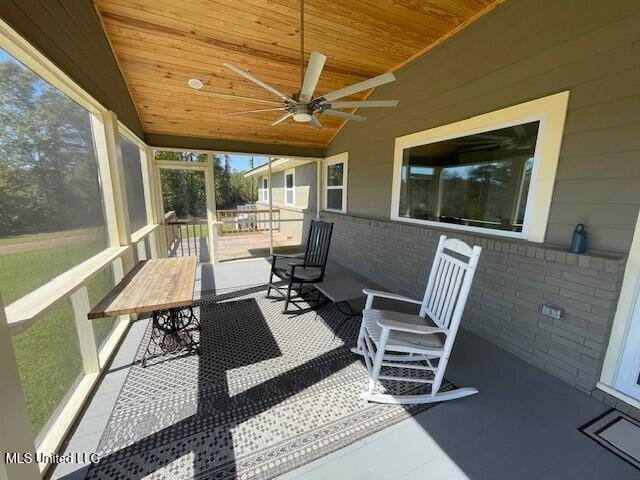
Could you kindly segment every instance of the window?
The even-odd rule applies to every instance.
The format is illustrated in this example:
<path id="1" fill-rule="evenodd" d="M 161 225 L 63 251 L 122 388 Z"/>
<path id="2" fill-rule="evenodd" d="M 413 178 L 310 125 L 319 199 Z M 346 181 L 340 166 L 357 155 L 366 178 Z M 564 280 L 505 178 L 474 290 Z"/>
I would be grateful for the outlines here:
<path id="1" fill-rule="evenodd" d="M 261 180 L 261 199 L 263 202 L 267 202 L 269 200 L 268 195 L 268 178 L 266 177 L 262 177 Z"/>
<path id="2" fill-rule="evenodd" d="M 147 218 L 143 177 L 140 147 L 123 135 L 120 135 L 120 139 L 127 199 L 127 204 L 130 222 L 130 226 L 131 232 L 135 232 L 148 224 Z"/>
<path id="3" fill-rule="evenodd" d="M 289 170 L 285 172 L 285 205 L 295 205 L 295 170 Z"/>
<path id="4" fill-rule="evenodd" d="M 0 148 L 3 153 L 0 159 L 0 256 L 0 290 L 7 305 L 103 250 L 109 245 L 91 123 L 91 113 L 0 49 L 0 117 L 12 119 L 3 123 L 0 132 Z"/>
<path id="5" fill-rule="evenodd" d="M 540 242 L 544 239 L 568 95 L 563 93 L 530 102 L 442 127 L 398 138 L 396 144 L 391 218 L 396 220 L 445 226 L 452 228 L 522 238 Z"/>
<path id="6" fill-rule="evenodd" d="M 518 232 L 522 231 L 536 143 L 538 134 L 539 122 L 525 124 L 456 138 L 405 149 L 402 164 L 399 216 L 410 218 L 435 221 Z"/>
<path id="7" fill-rule="evenodd" d="M 93 112 L 76 102 L 76 97 L 70 96 L 46 81 L 5 51 L 0 49 L 0 141 L 0 287 L 4 305 L 12 304 L 67 271 L 109 247 L 92 123 Z M 48 430 L 48 423 L 66 403 L 67 399 L 84 375 L 81 352 L 71 302 L 65 298 L 38 315 L 37 321 L 25 330 L 12 335 L 13 349 L 33 431 L 39 443 Z"/>
<path id="8" fill-rule="evenodd" d="M 327 210 L 346 213 L 347 193 L 347 181 L 348 155 L 346 152 L 341 154 L 326 158 L 325 162 L 323 179 L 324 183 L 324 209 Z"/>

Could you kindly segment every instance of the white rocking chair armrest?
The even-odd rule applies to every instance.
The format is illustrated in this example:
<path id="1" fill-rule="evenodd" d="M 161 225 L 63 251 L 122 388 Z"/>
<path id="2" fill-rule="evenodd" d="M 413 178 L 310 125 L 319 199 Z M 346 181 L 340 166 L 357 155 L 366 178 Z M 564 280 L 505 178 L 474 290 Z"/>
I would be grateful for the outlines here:
<path id="1" fill-rule="evenodd" d="M 448 333 L 448 329 L 439 327 L 435 327 L 424 325 L 418 325 L 411 323 L 404 322 L 387 318 L 380 318 L 377 322 L 378 325 L 383 328 L 388 328 L 392 330 L 402 331 L 410 333 L 423 334 L 429 334 L 442 333 L 446 335 Z"/>
<path id="2" fill-rule="evenodd" d="M 368 289 L 363 289 L 363 293 L 364 295 L 395 300 L 410 303 L 421 305 L 423 301 L 419 300 L 412 299 L 408 297 L 390 292 Z"/>

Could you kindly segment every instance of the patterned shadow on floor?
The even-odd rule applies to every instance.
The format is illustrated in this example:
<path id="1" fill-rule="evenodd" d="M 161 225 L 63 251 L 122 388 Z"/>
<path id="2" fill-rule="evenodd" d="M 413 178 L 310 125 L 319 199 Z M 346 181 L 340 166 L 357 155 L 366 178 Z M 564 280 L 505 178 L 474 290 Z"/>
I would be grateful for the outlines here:
<path id="1" fill-rule="evenodd" d="M 356 318 L 334 334 L 343 317 L 332 305 L 295 316 L 281 314 L 282 303 L 265 298 L 264 287 L 254 287 L 243 291 L 227 292 L 216 297 L 204 296 L 198 309 L 201 320 L 201 354 L 160 358 L 150 361 L 145 369 L 136 363 L 130 370 L 98 448 L 102 459 L 89 470 L 88 479 L 107 479 L 171 478 L 176 479 L 209 478 L 221 479 L 270 478 L 303 465 L 421 411 L 430 406 L 400 406 L 369 404 L 359 397 L 367 383 L 367 373 L 362 361 L 348 349 L 355 343 L 359 322 Z M 397 384 L 381 387 L 394 392 L 406 391 L 407 385 Z M 150 333 L 148 329 L 136 357 L 141 358 Z M 451 389 L 451 385 L 445 381 L 442 390 Z"/>

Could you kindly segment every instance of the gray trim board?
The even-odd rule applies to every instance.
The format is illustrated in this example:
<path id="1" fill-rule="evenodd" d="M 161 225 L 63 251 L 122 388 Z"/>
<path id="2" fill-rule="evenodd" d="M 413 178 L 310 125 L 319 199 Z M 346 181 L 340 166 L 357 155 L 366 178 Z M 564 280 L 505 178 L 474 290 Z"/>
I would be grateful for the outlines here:
<path id="1" fill-rule="evenodd" d="M 155 147 L 195 149 L 255 154 L 290 156 L 315 157 L 324 157 L 325 151 L 321 148 L 317 148 L 303 147 L 292 145 L 270 144 L 260 143 L 258 137 L 256 142 L 248 142 L 242 141 L 221 139 L 188 137 L 153 133 L 147 133 L 145 137 L 148 144 Z"/>

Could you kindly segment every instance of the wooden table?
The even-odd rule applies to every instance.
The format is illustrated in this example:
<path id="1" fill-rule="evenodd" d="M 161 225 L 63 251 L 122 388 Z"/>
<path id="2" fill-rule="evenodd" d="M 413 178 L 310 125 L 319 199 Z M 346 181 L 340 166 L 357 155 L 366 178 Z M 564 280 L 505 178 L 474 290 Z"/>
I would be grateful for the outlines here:
<path id="1" fill-rule="evenodd" d="M 152 331 L 141 365 L 146 366 L 146 361 L 150 356 L 150 350 L 152 343 L 160 347 L 163 353 L 175 353 L 182 350 L 199 351 L 198 343 L 193 337 L 192 332 L 199 329 L 199 322 L 192 310 L 197 266 L 197 257 L 179 257 L 175 258 L 155 259 L 139 262 L 123 279 L 87 316 L 92 319 L 135 313 L 153 313 Z"/>

